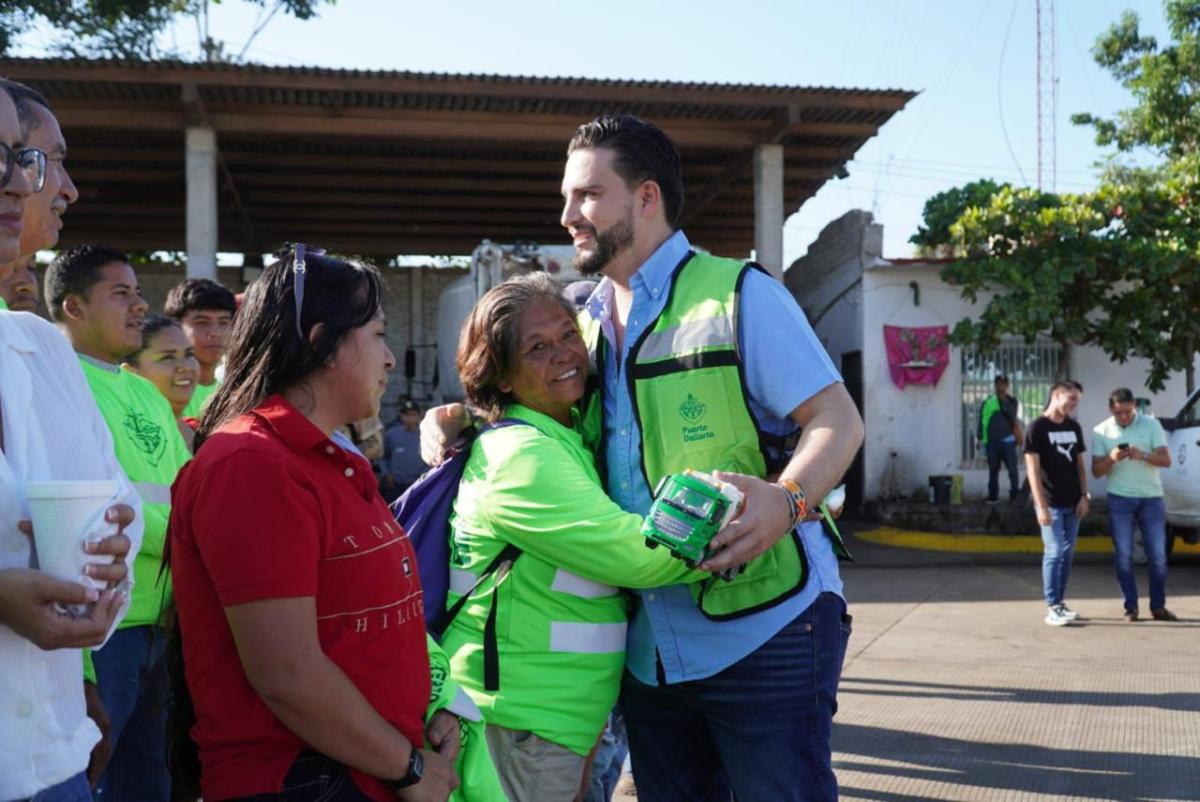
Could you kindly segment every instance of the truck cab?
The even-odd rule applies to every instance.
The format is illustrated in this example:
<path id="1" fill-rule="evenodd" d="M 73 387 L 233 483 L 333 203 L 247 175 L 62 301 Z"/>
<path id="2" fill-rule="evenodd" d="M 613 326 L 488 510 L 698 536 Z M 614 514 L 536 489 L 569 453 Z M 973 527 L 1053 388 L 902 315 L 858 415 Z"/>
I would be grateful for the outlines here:
<path id="1" fill-rule="evenodd" d="M 1168 448 L 1172 459 L 1171 466 L 1163 470 L 1161 474 L 1168 527 L 1167 550 L 1171 552 L 1176 536 L 1188 543 L 1200 542 L 1200 390 L 1196 390 L 1188 399 L 1175 417 L 1159 419 L 1167 433 Z"/>

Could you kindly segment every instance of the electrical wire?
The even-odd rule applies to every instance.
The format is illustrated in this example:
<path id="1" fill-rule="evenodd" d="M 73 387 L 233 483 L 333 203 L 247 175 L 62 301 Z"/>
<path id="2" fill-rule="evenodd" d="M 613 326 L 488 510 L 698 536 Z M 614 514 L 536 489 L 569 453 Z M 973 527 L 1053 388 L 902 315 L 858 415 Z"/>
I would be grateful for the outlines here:
<path id="1" fill-rule="evenodd" d="M 997 75 L 997 99 L 999 111 L 999 119 L 1002 133 L 1007 149 L 1020 176 L 1022 183 L 1028 184 L 1012 146 L 1005 123 L 1003 100 L 1003 69 L 1010 35 L 1018 8 L 1019 0 L 1013 0 L 1012 11 L 1004 35 Z"/>

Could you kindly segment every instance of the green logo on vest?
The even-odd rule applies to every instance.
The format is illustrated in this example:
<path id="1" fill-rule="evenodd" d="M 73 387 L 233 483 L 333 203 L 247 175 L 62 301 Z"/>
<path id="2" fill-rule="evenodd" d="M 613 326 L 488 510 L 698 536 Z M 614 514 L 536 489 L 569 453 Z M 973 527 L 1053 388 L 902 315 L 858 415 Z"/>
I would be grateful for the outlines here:
<path id="1" fill-rule="evenodd" d="M 157 466 L 165 452 L 167 442 L 163 428 L 150 419 L 135 412 L 128 415 L 124 421 L 124 428 L 132 443 L 140 450 L 145 453 L 151 465 Z"/>
<path id="2" fill-rule="evenodd" d="M 707 410 L 707 405 L 701 401 L 695 398 L 693 394 L 689 393 L 684 401 L 679 408 L 679 412 L 682 418 L 689 422 L 694 424 L 704 417 Z"/>

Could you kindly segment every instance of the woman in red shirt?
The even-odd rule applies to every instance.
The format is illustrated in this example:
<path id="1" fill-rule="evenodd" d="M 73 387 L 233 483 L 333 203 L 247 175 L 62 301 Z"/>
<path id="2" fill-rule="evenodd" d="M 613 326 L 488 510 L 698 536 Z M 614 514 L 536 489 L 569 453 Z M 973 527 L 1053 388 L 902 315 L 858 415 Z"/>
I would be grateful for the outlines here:
<path id="1" fill-rule="evenodd" d="M 196 714 L 190 735 L 199 748 L 203 799 L 370 800 L 444 800 L 457 783 L 451 765 L 459 746 L 458 719 L 445 712 L 424 723 L 430 688 L 421 591 L 414 550 L 378 493 L 369 462 L 333 441 L 337 427 L 377 414 L 394 358 L 386 343 L 379 273 L 371 266 L 320 255 L 299 245 L 285 251 L 250 287 L 233 332 L 226 377 L 202 417 L 196 439 L 197 454 L 175 481 L 170 529 L 171 564 L 187 686 Z"/>

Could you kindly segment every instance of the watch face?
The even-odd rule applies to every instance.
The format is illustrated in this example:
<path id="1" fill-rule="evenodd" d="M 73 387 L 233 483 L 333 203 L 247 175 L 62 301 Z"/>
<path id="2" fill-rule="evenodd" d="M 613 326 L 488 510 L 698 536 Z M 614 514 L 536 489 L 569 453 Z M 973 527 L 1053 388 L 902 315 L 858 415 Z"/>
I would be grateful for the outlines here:
<path id="1" fill-rule="evenodd" d="M 397 790 L 407 788 L 419 782 L 422 778 L 424 766 L 424 759 L 419 749 L 414 747 L 411 752 L 411 754 L 406 775 L 398 780 L 394 780 L 388 783 L 393 790 Z"/>

